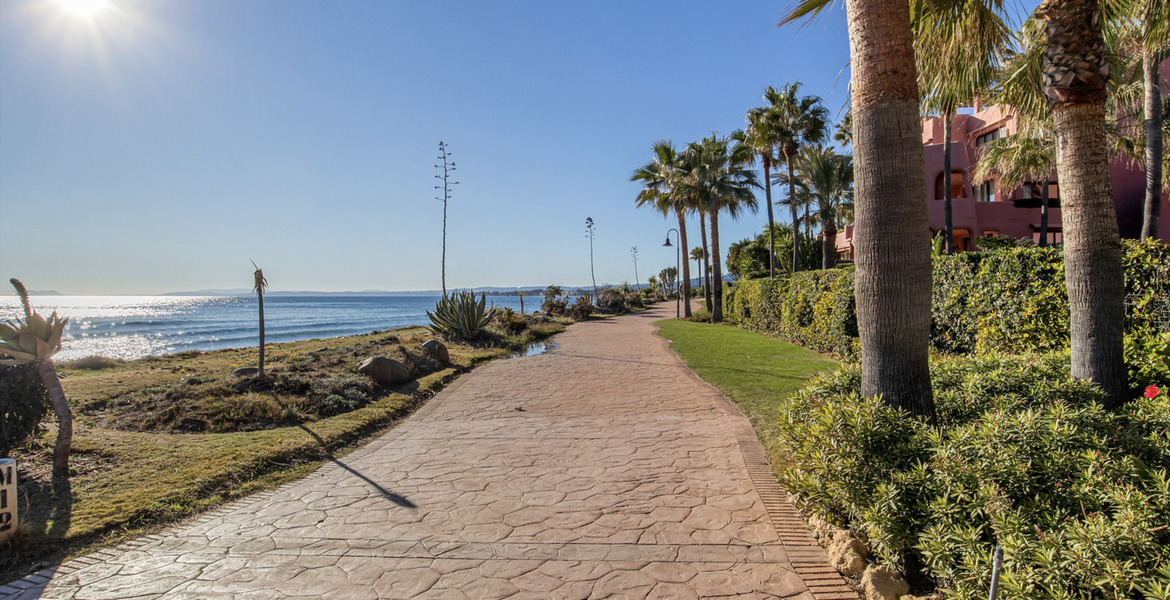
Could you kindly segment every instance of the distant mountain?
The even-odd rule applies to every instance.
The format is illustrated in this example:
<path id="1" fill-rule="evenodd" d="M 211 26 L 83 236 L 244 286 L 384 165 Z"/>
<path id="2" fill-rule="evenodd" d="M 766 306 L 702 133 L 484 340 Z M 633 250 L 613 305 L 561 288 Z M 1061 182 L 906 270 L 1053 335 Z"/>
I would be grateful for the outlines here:
<path id="1" fill-rule="evenodd" d="M 62 296 L 63 294 L 55 290 L 41 291 L 33 290 L 29 290 L 28 293 L 31 296 Z"/>
<path id="2" fill-rule="evenodd" d="M 309 291 L 304 290 L 282 291 L 276 291 L 270 290 L 265 292 L 265 296 L 298 296 L 302 297 L 337 296 L 363 297 L 380 296 L 398 297 L 407 296 L 442 296 L 442 290 L 389 291 L 383 290 L 372 290 L 333 292 Z M 254 290 L 243 288 L 231 289 L 207 289 L 201 290 L 166 293 L 162 296 L 249 296 L 254 294 Z M 488 287 L 466 288 L 451 288 L 448 292 L 462 291 L 466 289 L 471 289 L 478 294 L 485 293 L 492 295 L 511 295 L 521 291 L 527 294 L 543 293 L 544 287 Z"/>

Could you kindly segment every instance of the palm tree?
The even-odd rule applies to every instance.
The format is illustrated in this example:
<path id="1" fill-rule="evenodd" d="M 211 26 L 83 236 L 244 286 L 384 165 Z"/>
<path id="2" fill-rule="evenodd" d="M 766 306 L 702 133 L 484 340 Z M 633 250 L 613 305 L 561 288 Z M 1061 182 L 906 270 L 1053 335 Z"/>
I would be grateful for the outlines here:
<path id="1" fill-rule="evenodd" d="M 988 142 L 982 149 L 972 177 L 980 181 L 993 174 L 997 175 L 999 184 L 1007 188 L 1014 188 L 1038 177 L 1041 181 L 1040 247 L 1047 246 L 1048 232 L 1050 178 L 1056 164 L 1055 150 L 1050 131 L 1040 129 L 1043 125 L 1027 127 L 1028 121 L 1021 117 L 1021 129 L 1015 134 Z"/>
<path id="2" fill-rule="evenodd" d="M 884 402 L 933 421 L 935 412 L 931 388 L 928 355 L 931 314 L 931 268 L 918 91 L 909 4 L 904 0 L 847 1 L 846 10 L 850 39 L 851 69 L 851 110 L 854 132 L 856 255 L 855 293 L 862 352 L 862 393 L 867 396 L 881 396 Z M 802 0 L 782 24 L 818 13 L 830 0 Z"/>
<path id="3" fill-rule="evenodd" d="M 264 370 L 265 350 L 265 328 L 264 315 L 263 294 L 264 290 L 268 287 L 268 283 L 261 269 L 253 261 L 254 271 L 254 290 L 258 294 L 259 317 L 259 351 L 258 372 L 257 377 L 262 380 L 265 376 Z M 444 290 L 444 298 L 446 298 L 446 293 Z"/>
<path id="4" fill-rule="evenodd" d="M 690 253 L 690 259 L 696 261 L 696 269 L 700 271 L 700 278 L 701 284 L 704 288 L 705 301 L 709 303 L 710 296 L 706 288 L 709 284 L 708 276 L 705 273 L 704 265 L 707 257 L 705 238 L 705 226 L 703 226 L 704 221 L 701 216 L 700 220 L 701 230 L 704 240 L 702 245 L 694 247 Z"/>
<path id="5" fill-rule="evenodd" d="M 771 85 L 765 88 L 764 99 L 770 105 L 750 109 L 746 115 L 747 126 L 745 130 L 733 132 L 732 137 L 749 148 L 760 157 L 764 175 L 764 184 L 766 199 L 768 235 L 775 227 L 771 190 L 771 167 L 775 158 L 776 148 L 781 143 L 775 123 L 778 111 L 775 102 L 781 96 Z M 775 241 L 769 237 L 769 262 L 768 269 L 770 278 L 775 276 Z"/>
<path id="6" fill-rule="evenodd" d="M 774 114 L 770 120 L 775 137 L 787 167 L 789 182 L 789 201 L 792 213 L 792 223 L 795 231 L 799 220 L 795 201 L 796 195 L 794 176 L 794 158 L 802 146 L 811 143 L 821 143 L 827 136 L 828 112 L 818 96 L 799 96 L 801 83 L 795 82 L 784 86 L 780 92 L 768 87 L 771 94 L 766 93 L 766 98 L 772 105 Z M 799 268 L 799 244 L 794 244 L 792 262 L 794 274 Z"/>
<path id="7" fill-rule="evenodd" d="M 947 255 L 954 253 L 952 170 L 952 154 L 951 150 L 952 122 L 958 108 L 986 91 L 996 78 L 1000 61 L 1012 41 L 1012 33 L 994 9 L 1003 0 L 960 0 L 947 6 L 915 4 L 911 17 L 915 33 L 917 72 L 925 110 L 939 113 L 943 120 L 944 225 Z"/>
<path id="8" fill-rule="evenodd" d="M 1127 376 L 1123 356 L 1125 290 L 1121 259 L 1122 254 L 1109 173 L 1109 158 L 1106 146 L 1106 83 L 1109 73 L 1101 24 L 1100 4 L 1095 0 L 1044 0 L 1034 14 L 1045 23 L 1046 35 L 1042 66 L 1044 88 L 1052 113 L 1057 149 L 1057 170 L 1061 188 L 1062 219 L 1066 278 L 1070 307 L 1071 372 L 1074 377 L 1091 379 L 1103 388 L 1114 407 L 1126 401 L 1128 395 Z"/>
<path id="9" fill-rule="evenodd" d="M 639 193 L 636 199 L 638 206 L 651 205 L 664 215 L 674 212 L 678 220 L 679 242 L 682 249 L 687 249 L 686 214 L 689 210 L 683 199 L 673 193 L 676 182 L 680 175 L 679 156 L 670 141 L 657 141 L 652 148 L 656 158 L 634 172 L 630 180 L 643 182 L 644 187 Z M 681 266 L 683 279 L 681 291 L 684 316 L 691 317 L 690 296 L 690 276 L 689 261 L 684 260 Z"/>
<path id="10" fill-rule="evenodd" d="M 805 184 L 809 196 L 818 208 L 810 220 L 820 223 L 822 236 L 822 269 L 829 269 L 835 267 L 836 253 L 835 237 L 841 208 L 852 203 L 853 169 L 852 156 L 838 154 L 830 149 L 814 146 L 807 146 L 799 155 L 797 172 Z"/>
<path id="11" fill-rule="evenodd" d="M 853 138 L 852 125 L 852 117 L 851 113 L 847 113 L 844 117 L 836 126 L 833 137 L 841 146 L 843 151 L 848 146 L 852 145 Z"/>
<path id="12" fill-rule="evenodd" d="M 688 173 L 683 182 L 682 191 L 707 213 L 711 224 L 712 298 L 712 322 L 722 322 L 722 276 L 720 264 L 718 218 L 720 212 L 727 211 L 734 220 L 744 208 L 757 209 L 757 202 L 750 188 L 759 187 L 754 172 L 748 166 L 752 152 L 750 148 L 741 144 L 733 144 L 729 138 L 719 138 L 713 134 L 701 141 L 690 144 L 685 153 Z"/>
<path id="13" fill-rule="evenodd" d="M 53 452 L 53 472 L 67 474 L 73 435 L 72 412 L 56 371 L 52 357 L 60 350 L 63 332 L 69 318 L 59 318 L 55 310 L 47 320 L 32 310 L 27 290 L 20 280 L 13 277 L 10 281 L 20 298 L 26 319 L 0 323 L 0 355 L 8 357 L 0 360 L 0 364 L 19 365 L 30 365 L 40 377 L 48 393 L 58 420 L 58 433 Z"/>

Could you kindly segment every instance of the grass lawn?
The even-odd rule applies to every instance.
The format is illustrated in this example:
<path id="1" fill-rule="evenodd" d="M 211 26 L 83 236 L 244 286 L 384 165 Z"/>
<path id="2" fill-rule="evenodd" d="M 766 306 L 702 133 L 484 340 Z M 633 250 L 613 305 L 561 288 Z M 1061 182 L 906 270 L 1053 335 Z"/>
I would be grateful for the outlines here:
<path id="1" fill-rule="evenodd" d="M 513 354 L 517 346 L 565 330 L 562 322 L 542 322 L 524 330 L 524 334 L 482 345 L 448 343 L 452 364 L 427 363 L 416 380 L 398 387 L 371 386 L 353 371 L 364 355 L 400 356 L 414 367 L 425 362 L 415 348 L 432 334 L 420 328 L 268 345 L 268 366 L 273 384 L 261 389 L 248 388 L 231 371 L 256 360 L 256 348 L 184 353 L 81 369 L 64 362 L 58 370 L 76 417 L 69 478 L 51 477 L 50 470 L 55 421 L 50 410 L 45 433 L 13 453 L 19 464 L 22 540 L 0 546 L 0 583 L 19 577 L 41 562 L 57 562 L 149 531 L 250 493 L 273 487 L 310 472 L 324 461 L 344 454 L 387 429 L 460 374 L 485 361 Z M 356 409 L 346 411 L 343 394 L 355 395 L 355 390 L 365 393 Z"/>
<path id="2" fill-rule="evenodd" d="M 775 425 L 778 415 L 777 400 L 794 392 L 809 378 L 819 372 L 839 366 L 840 362 L 809 350 L 737 327 L 679 320 L 663 320 L 655 323 L 660 329 L 658 335 L 671 341 L 670 346 L 690 369 L 733 401 L 749 419 L 768 452 L 774 468 L 782 463 L 775 447 Z"/>

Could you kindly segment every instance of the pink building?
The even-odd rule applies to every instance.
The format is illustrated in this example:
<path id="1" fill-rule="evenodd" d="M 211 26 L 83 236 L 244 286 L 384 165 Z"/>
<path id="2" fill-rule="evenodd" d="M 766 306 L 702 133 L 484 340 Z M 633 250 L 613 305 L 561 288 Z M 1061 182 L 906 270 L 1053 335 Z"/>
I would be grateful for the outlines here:
<path id="1" fill-rule="evenodd" d="M 972 238 L 992 233 L 1015 238 L 1031 239 L 1038 244 L 1040 237 L 1040 203 L 1042 180 L 1033 181 L 1015 189 L 1004 189 L 994 178 L 984 181 L 973 181 L 972 175 L 980 147 L 991 140 L 1016 133 L 1018 126 L 1018 117 L 1000 107 L 976 104 L 973 114 L 957 114 L 952 123 L 951 152 L 952 217 L 955 245 L 958 250 L 969 250 Z M 929 117 L 922 120 L 926 186 L 931 232 L 945 229 L 943 154 L 943 123 L 940 117 Z M 1115 160 L 1110 169 L 1120 234 L 1124 238 L 1139 238 L 1145 189 L 1145 171 Z M 1054 171 L 1050 176 L 1048 233 L 1049 243 L 1061 243 L 1062 235 L 1059 201 L 1059 185 Z M 836 235 L 839 258 L 851 259 L 853 255 L 853 225 Z M 1160 239 L 1170 239 L 1170 212 L 1167 208 L 1167 191 L 1163 190 L 1159 227 Z"/>

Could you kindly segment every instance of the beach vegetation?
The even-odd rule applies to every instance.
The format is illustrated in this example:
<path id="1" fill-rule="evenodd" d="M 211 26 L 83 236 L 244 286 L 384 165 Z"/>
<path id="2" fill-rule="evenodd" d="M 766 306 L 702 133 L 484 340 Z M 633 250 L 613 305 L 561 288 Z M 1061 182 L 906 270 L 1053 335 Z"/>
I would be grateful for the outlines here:
<path id="1" fill-rule="evenodd" d="M 594 221 L 591 217 L 587 217 L 585 223 L 590 250 L 590 263 L 591 275 L 594 291 L 594 295 L 598 297 L 598 287 L 596 282 L 596 278 L 594 270 L 594 255 L 593 248 L 596 230 Z"/>
<path id="2" fill-rule="evenodd" d="M 0 365 L 29 366 L 38 374 L 48 394 L 58 420 L 58 433 L 53 452 L 53 471 L 67 476 L 69 468 L 69 457 L 73 436 L 73 415 L 52 358 L 61 349 L 63 333 L 69 319 L 59 317 L 55 310 L 47 320 L 32 309 L 27 290 L 20 280 L 13 277 L 10 281 L 16 291 L 23 307 L 25 318 L 0 324 Z"/>
<path id="3" fill-rule="evenodd" d="M 433 165 L 437 169 L 441 169 L 441 174 L 437 174 L 433 177 L 443 182 L 434 188 L 442 191 L 441 197 L 437 197 L 443 204 L 442 239 L 441 270 L 441 281 L 443 297 L 447 297 L 447 290 L 445 282 L 446 244 L 447 216 L 448 203 L 452 192 L 452 186 L 459 185 L 459 181 L 452 181 L 456 166 L 448 146 L 441 140 L 439 146 L 440 153 L 438 157 L 442 164 Z"/>
<path id="4" fill-rule="evenodd" d="M 475 340 L 495 316 L 495 310 L 486 307 L 486 295 L 482 295 L 477 302 L 472 291 L 462 291 L 449 296 L 445 294 L 438 302 L 433 312 L 427 310 L 427 315 L 432 324 L 431 329 L 437 333 L 467 340 Z"/>
<path id="5" fill-rule="evenodd" d="M 48 394 L 40 377 L 30 365 L 0 365 L 0 458 L 6 458 L 12 450 L 22 444 L 32 436 L 42 432 L 41 422 L 50 410 L 51 404 Z"/>

